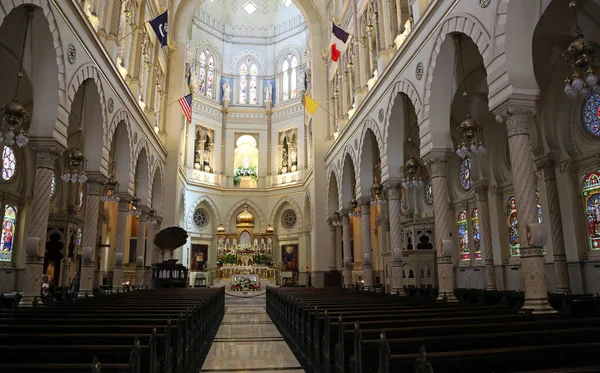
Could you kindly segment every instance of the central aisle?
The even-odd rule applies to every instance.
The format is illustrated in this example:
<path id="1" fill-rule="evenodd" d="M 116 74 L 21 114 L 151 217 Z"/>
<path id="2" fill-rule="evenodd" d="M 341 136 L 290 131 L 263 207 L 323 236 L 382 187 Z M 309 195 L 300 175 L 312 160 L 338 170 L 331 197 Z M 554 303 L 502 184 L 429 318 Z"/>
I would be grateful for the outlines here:
<path id="1" fill-rule="evenodd" d="M 222 322 L 201 370 L 203 372 L 242 373 L 246 372 L 273 373 L 279 372 L 304 373 L 304 371 L 285 341 L 266 313 L 266 297 L 265 294 L 251 298 L 238 298 L 226 295 L 226 311 Z"/>

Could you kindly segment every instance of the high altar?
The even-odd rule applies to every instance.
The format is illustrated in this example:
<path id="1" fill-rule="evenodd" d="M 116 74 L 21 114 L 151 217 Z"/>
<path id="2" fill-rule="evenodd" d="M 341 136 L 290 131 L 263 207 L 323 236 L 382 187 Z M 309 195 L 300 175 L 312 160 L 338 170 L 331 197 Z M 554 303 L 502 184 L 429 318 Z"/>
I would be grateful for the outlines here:
<path id="1" fill-rule="evenodd" d="M 215 272 L 216 279 L 230 279 L 235 275 L 258 275 L 260 279 L 275 279 L 277 270 L 273 267 L 273 240 L 274 230 L 270 225 L 264 234 L 254 233 L 254 216 L 247 210 L 248 206 L 244 205 L 244 211 L 239 214 L 236 219 L 236 224 L 237 232 L 233 233 L 227 233 L 222 225 L 217 229 L 217 268 Z"/>

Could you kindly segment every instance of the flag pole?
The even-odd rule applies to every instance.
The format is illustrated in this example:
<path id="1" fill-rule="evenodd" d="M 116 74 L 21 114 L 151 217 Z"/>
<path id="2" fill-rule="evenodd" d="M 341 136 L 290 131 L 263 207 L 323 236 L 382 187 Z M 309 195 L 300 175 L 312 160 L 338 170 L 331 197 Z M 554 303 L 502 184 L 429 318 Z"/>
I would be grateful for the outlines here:
<path id="1" fill-rule="evenodd" d="M 138 26 L 137 25 L 133 28 L 132 26 L 132 31 L 122 37 L 121 39 L 117 40 L 117 45 L 119 45 L 121 41 L 122 41 L 130 35 L 137 31 L 137 30 L 141 28 L 146 24 L 150 22 L 164 13 L 164 12 L 169 10 L 170 6 L 164 10 L 164 11 L 150 19 L 142 23 L 142 25 Z M 162 41 L 161 39 L 161 43 L 162 45 Z"/>

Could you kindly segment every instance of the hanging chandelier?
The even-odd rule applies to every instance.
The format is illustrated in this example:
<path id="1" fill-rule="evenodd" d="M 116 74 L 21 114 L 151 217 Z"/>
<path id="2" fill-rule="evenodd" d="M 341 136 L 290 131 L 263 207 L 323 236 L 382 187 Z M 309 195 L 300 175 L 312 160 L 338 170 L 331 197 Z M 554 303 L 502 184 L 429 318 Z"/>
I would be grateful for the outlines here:
<path id="1" fill-rule="evenodd" d="M 12 146 L 16 143 L 19 148 L 25 147 L 29 142 L 28 134 L 24 128 L 25 123 L 29 123 L 30 117 L 26 110 L 18 101 L 20 82 L 23 77 L 23 67 L 24 55 L 28 32 L 31 20 L 33 17 L 35 9 L 33 6 L 26 6 L 27 18 L 23 40 L 21 53 L 19 61 L 19 71 L 17 75 L 17 83 L 13 100 L 1 109 L 3 118 L 2 129 L 2 134 L 0 140 L 5 139 L 7 146 Z"/>
<path id="2" fill-rule="evenodd" d="M 577 14 L 577 4 L 576 0 L 569 1 L 569 8 L 573 9 L 576 38 L 562 54 L 563 59 L 569 62 L 574 69 L 574 72 L 571 77 L 567 77 L 564 82 L 565 83 L 564 92 L 569 96 L 574 98 L 580 95 L 588 99 L 592 93 L 600 94 L 600 84 L 598 84 L 598 77 L 596 73 L 598 66 L 594 65 L 594 56 L 596 51 L 600 46 L 600 42 L 587 40 L 583 34 L 578 23 Z"/>
<path id="3" fill-rule="evenodd" d="M 151 225 L 155 225 L 159 223 L 158 215 L 157 214 L 156 210 L 152 209 L 150 209 L 148 213 L 148 221 Z"/>
<path id="4" fill-rule="evenodd" d="M 131 217 L 132 216 L 134 215 L 139 217 L 141 214 L 141 210 L 138 208 L 139 204 L 141 201 L 139 198 L 135 197 L 134 197 L 131 202 L 128 208 L 128 213 Z"/>
<path id="5" fill-rule="evenodd" d="M 371 203 L 372 206 L 379 206 L 381 202 L 385 202 L 385 191 L 380 183 L 376 180 L 371 190 L 372 194 Z"/>
<path id="6" fill-rule="evenodd" d="M 420 162 L 416 158 L 411 156 L 409 160 L 405 163 L 404 168 L 404 178 L 402 182 L 402 186 L 406 189 L 413 188 L 420 188 L 424 186 L 424 184 L 421 175 L 421 169 Z"/>
<path id="7" fill-rule="evenodd" d="M 118 183 L 115 178 L 111 175 L 106 184 L 105 189 L 101 197 L 100 198 L 102 202 L 118 202 L 120 201 L 120 197 L 116 194 L 116 191 Z"/>
<path id="8" fill-rule="evenodd" d="M 64 182 L 81 183 L 85 183 L 88 179 L 87 175 L 84 170 L 85 168 L 86 160 L 83 153 L 79 148 L 76 147 L 72 149 L 69 155 L 69 164 L 62 173 L 61 178 Z"/>
<path id="9" fill-rule="evenodd" d="M 347 214 L 351 217 L 358 217 L 362 214 L 360 214 L 360 209 L 358 209 L 358 202 L 355 197 L 350 201 L 349 206 L 349 214 Z"/>
<path id="10" fill-rule="evenodd" d="M 471 117 L 467 88 L 467 79 L 465 74 L 462 48 L 461 35 L 457 35 L 456 40 L 458 45 L 459 53 L 460 66 L 464 89 L 463 94 L 465 109 L 465 118 L 461 124 L 457 128 L 460 140 L 460 142 L 456 148 L 456 154 L 463 159 L 466 157 L 473 155 L 481 155 L 486 153 L 486 148 L 483 137 L 482 129 L 476 120 Z"/>
<path id="11" fill-rule="evenodd" d="M 332 220 L 332 225 L 335 227 L 342 226 L 342 221 L 340 213 L 336 211 L 335 213 L 334 211 L 334 216 Z"/>

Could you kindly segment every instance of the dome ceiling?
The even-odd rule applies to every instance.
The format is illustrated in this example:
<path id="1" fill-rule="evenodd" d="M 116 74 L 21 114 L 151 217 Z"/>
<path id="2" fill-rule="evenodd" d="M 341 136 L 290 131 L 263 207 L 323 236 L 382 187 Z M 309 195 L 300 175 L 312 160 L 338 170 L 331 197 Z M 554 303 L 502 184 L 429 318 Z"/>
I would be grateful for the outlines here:
<path id="1" fill-rule="evenodd" d="M 206 0 L 195 15 L 201 18 L 201 12 L 210 15 L 210 17 L 230 26 L 275 26 L 298 17 L 302 17 L 302 14 L 290 0 Z"/>

